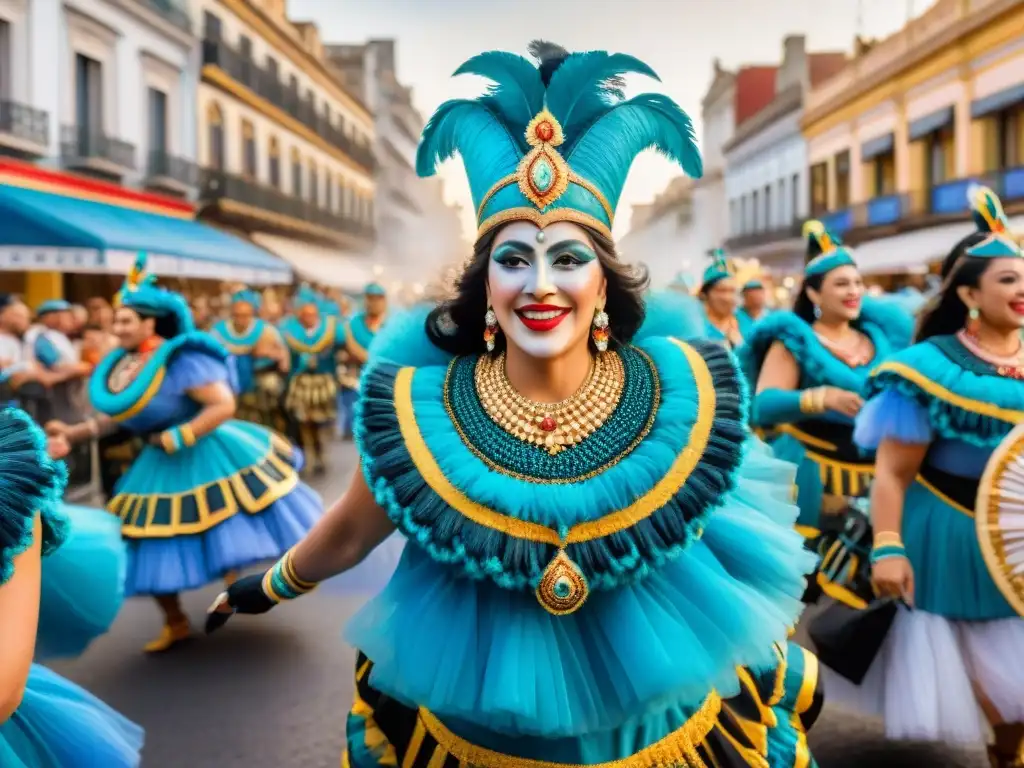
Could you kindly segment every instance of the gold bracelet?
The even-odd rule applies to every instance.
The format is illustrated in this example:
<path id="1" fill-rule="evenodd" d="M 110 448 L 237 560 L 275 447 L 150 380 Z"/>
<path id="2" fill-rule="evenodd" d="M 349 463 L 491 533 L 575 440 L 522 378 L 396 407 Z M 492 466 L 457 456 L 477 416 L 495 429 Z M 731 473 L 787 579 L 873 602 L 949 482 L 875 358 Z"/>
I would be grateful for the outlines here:
<path id="1" fill-rule="evenodd" d="M 817 395 L 816 404 L 819 413 L 824 413 L 827 409 L 826 404 L 827 388 L 823 386 L 817 388 Z"/>
<path id="2" fill-rule="evenodd" d="M 889 545 L 898 545 L 902 546 L 903 542 L 900 534 L 892 531 L 879 531 L 873 536 L 874 546 Z"/>
<path id="3" fill-rule="evenodd" d="M 804 413 L 812 413 L 814 408 L 813 401 L 813 390 L 808 389 L 801 392 L 799 402 L 800 411 Z"/>
<path id="4" fill-rule="evenodd" d="M 197 439 L 192 427 L 191 424 L 185 423 L 178 428 L 179 430 L 182 442 L 185 447 L 191 447 L 195 445 Z"/>

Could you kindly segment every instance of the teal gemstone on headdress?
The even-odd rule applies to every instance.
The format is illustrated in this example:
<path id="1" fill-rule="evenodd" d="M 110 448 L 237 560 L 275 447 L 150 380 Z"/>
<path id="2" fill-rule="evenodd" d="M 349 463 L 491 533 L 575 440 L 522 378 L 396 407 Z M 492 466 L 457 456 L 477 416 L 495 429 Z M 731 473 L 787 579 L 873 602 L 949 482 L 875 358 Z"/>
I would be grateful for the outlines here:
<path id="1" fill-rule="evenodd" d="M 852 254 L 847 248 L 843 246 L 839 238 L 827 230 L 821 222 L 816 220 L 810 220 L 804 223 L 803 232 L 804 236 L 807 240 L 807 253 L 810 258 L 805 267 L 805 277 L 811 277 L 825 274 L 841 266 L 857 266 Z"/>
<path id="2" fill-rule="evenodd" d="M 437 109 L 424 129 L 417 155 L 417 173 L 431 177 L 439 164 L 459 152 L 466 168 L 477 217 L 478 236 L 508 221 L 526 220 L 544 226 L 560 219 L 590 226 L 609 236 L 616 208 L 632 162 L 639 153 L 652 147 L 681 165 L 686 174 L 698 179 L 702 174 L 702 165 L 691 120 L 673 100 L 658 94 L 645 94 L 626 100 L 621 77 L 630 72 L 657 78 L 648 66 L 632 56 L 598 51 L 571 54 L 556 46 L 535 43 L 530 47 L 538 65 L 519 55 L 501 52 L 482 53 L 463 64 L 454 74 L 477 74 L 493 82 L 487 93 L 478 99 L 448 100 Z"/>

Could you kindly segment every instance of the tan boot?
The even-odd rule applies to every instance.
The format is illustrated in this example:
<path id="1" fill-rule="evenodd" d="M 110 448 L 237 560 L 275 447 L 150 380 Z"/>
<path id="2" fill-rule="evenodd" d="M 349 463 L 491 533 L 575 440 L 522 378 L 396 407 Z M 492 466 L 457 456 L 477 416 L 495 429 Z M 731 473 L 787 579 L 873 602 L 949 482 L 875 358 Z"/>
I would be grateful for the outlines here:
<path id="1" fill-rule="evenodd" d="M 168 651 L 175 645 L 188 639 L 191 634 L 190 622 L 186 619 L 172 624 L 165 624 L 157 638 L 151 641 L 144 646 L 145 653 L 160 653 Z"/>

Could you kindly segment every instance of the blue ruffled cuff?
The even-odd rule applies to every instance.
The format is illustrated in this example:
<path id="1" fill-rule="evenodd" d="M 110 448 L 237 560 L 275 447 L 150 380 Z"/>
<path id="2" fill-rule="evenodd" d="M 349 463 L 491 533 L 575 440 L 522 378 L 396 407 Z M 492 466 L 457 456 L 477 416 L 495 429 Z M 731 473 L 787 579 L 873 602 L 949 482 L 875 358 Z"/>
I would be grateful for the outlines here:
<path id="1" fill-rule="evenodd" d="M 887 389 L 869 400 L 862 409 L 855 422 L 854 440 L 860 447 L 870 450 L 875 450 L 883 440 L 895 440 L 903 443 L 920 444 L 929 444 L 934 437 L 927 409 L 908 397 L 895 390 Z"/>

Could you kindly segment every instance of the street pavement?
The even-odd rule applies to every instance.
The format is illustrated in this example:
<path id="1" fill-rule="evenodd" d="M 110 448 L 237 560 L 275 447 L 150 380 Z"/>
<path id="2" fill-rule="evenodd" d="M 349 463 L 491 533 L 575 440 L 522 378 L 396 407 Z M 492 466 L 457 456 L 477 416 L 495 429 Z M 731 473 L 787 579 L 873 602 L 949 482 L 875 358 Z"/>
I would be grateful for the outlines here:
<path id="1" fill-rule="evenodd" d="M 194 639 L 165 655 L 144 655 L 140 648 L 159 631 L 159 612 L 147 599 L 128 600 L 112 630 L 77 660 L 53 665 L 57 671 L 82 685 L 147 729 L 143 768 L 338 768 L 344 740 L 345 718 L 352 701 L 354 652 L 341 637 L 345 622 L 385 581 L 397 559 L 397 542 L 390 541 L 356 569 L 323 585 L 316 592 L 258 617 L 235 617 L 225 629 L 210 638 L 199 633 L 205 611 L 220 590 L 216 586 L 185 596 L 185 605 L 197 629 Z M 811 748 L 822 768 L 909 766 L 984 768 L 988 763 L 979 757 L 923 752 L 888 763 L 882 757 L 894 749 L 883 742 L 879 724 L 827 706 L 811 736 Z M 352 444 L 338 444 L 331 450 L 329 474 L 314 485 L 329 503 L 341 495 L 356 464 Z"/>

